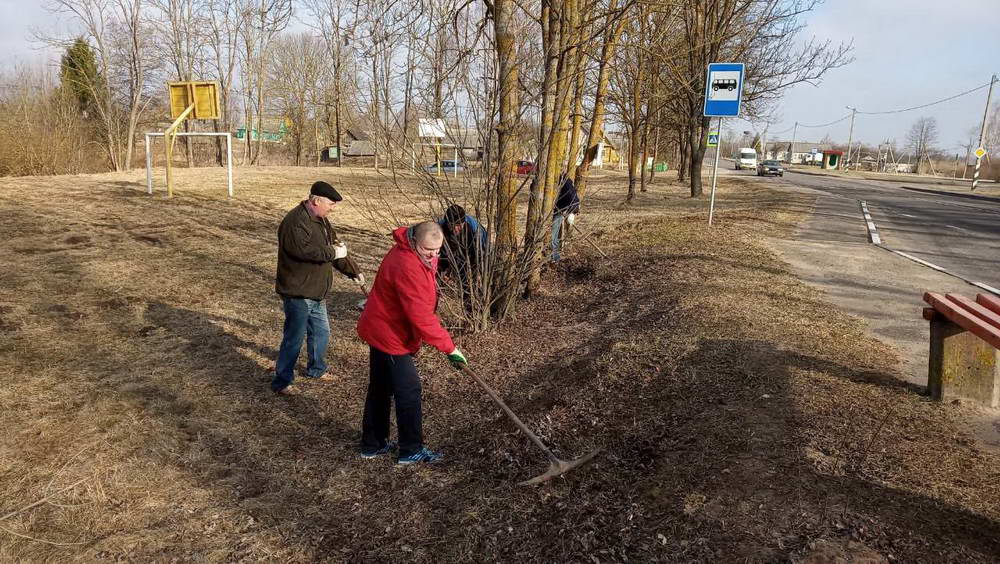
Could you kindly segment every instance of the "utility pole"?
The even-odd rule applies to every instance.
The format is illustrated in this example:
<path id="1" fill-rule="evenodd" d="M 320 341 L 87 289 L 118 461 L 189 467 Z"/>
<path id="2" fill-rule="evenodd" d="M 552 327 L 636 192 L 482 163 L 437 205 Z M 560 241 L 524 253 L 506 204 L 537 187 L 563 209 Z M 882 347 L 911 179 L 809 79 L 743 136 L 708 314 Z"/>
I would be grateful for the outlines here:
<path id="1" fill-rule="evenodd" d="M 788 164 L 793 164 L 794 156 L 794 150 L 795 142 L 797 134 L 797 130 L 798 122 L 796 121 L 793 128 L 793 134 L 790 146 L 789 145 L 788 160 Z"/>
<path id="2" fill-rule="evenodd" d="M 967 150 L 964 163 L 963 161 L 963 172 L 962 179 L 966 178 L 967 171 L 971 154 L 972 140 L 973 139 L 969 139 L 967 144 L 965 146 Z"/>
<path id="3" fill-rule="evenodd" d="M 851 154 L 851 150 L 853 138 L 853 133 L 856 111 L 857 113 L 857 108 L 848 106 L 845 108 L 852 110 L 850 130 L 849 134 L 848 149 L 848 153 L 847 158 L 845 164 L 845 168 L 849 169 L 850 158 Z"/>
<path id="4" fill-rule="evenodd" d="M 992 75 L 983 119 L 981 129 L 979 143 L 979 148 L 982 148 L 985 141 L 986 131 L 991 100 L 994 85 L 997 81 L 996 74 Z M 983 153 L 977 153 L 977 157 L 971 190 L 975 190 L 978 184 Z"/>

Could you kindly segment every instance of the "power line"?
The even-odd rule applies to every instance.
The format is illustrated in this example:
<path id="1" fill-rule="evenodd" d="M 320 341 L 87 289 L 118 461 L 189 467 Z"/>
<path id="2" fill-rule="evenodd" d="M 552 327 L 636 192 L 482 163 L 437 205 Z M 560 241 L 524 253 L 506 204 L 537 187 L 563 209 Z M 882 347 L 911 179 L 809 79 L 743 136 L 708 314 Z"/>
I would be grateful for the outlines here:
<path id="1" fill-rule="evenodd" d="M 992 80 L 989 82 L 958 94 L 930 103 L 902 109 L 877 112 L 866 112 L 858 111 L 857 114 L 872 115 L 883 115 L 900 113 L 924 108 L 932 106 L 958 98 L 969 94 L 990 86 L 993 82 Z"/>
<path id="2" fill-rule="evenodd" d="M 799 123 L 798 125 L 799 127 L 814 128 L 820 128 L 825 127 L 839 123 L 851 117 L 850 113 L 838 119 L 828 123 L 817 125 L 811 125 Z"/>
<path id="3" fill-rule="evenodd" d="M 867 112 L 859 110 L 855 113 L 865 115 L 885 115 L 901 113 L 929 107 L 956 99 L 989 87 L 995 81 L 991 81 L 960 93 L 946 98 L 929 103 L 911 107 L 887 111 L 871 112 Z M 838 119 L 825 124 L 813 125 L 798 123 L 798 127 L 813 128 L 819 128 L 831 126 L 850 118 L 852 114 L 848 114 Z M 795 126 L 774 134 L 779 135 L 785 133 Z"/>

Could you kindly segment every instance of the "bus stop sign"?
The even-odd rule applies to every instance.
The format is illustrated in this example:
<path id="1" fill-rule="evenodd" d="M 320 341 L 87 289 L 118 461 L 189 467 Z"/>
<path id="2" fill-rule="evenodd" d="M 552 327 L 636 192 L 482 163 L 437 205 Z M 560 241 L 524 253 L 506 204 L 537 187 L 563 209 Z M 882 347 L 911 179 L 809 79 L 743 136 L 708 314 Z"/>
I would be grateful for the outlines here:
<path id="1" fill-rule="evenodd" d="M 703 115 L 707 117 L 739 117 L 744 77 L 744 63 L 709 63 L 706 82 L 705 101 Z"/>

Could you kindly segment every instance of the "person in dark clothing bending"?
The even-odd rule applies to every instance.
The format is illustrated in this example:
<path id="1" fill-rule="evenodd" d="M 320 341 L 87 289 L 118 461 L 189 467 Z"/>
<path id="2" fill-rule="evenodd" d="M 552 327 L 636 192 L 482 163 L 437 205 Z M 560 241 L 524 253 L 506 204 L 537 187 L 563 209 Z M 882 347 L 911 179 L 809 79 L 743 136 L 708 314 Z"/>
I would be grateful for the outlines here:
<path id="1" fill-rule="evenodd" d="M 444 280 L 449 276 L 456 276 L 466 312 L 471 314 L 474 283 L 479 280 L 481 262 L 484 257 L 488 242 L 488 233 L 474 217 L 467 214 L 462 206 L 454 204 L 447 208 L 445 216 L 437 222 L 444 233 L 444 240 L 439 261 L 439 272 Z"/>
<path id="2" fill-rule="evenodd" d="M 575 224 L 576 215 L 579 211 L 580 202 L 574 182 L 563 172 L 560 176 L 560 191 L 553 210 L 553 216 L 551 250 L 551 260 L 555 262 L 560 260 L 560 252 L 564 235 L 562 231 L 563 227 L 567 230 Z"/>

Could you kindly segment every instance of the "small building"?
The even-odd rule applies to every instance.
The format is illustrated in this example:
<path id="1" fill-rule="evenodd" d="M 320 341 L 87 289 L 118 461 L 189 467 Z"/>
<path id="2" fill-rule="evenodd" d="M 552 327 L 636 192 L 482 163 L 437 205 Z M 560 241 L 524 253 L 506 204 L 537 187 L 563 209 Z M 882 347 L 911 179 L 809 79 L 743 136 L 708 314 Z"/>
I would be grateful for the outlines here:
<path id="1" fill-rule="evenodd" d="M 834 170 L 839 168 L 840 166 L 843 155 L 843 151 L 833 150 L 824 150 L 822 153 L 822 168 L 828 170 Z"/>
<path id="2" fill-rule="evenodd" d="M 800 164 L 819 165 L 822 161 L 822 152 L 833 149 L 830 144 L 804 141 L 796 141 L 793 148 L 791 141 L 776 141 L 767 143 L 767 149 L 765 152 L 765 160 L 777 160 L 794 164 Z"/>
<path id="3" fill-rule="evenodd" d="M 334 146 L 327 146 L 322 149 L 320 157 L 322 162 L 334 162 L 338 160 L 338 147 Z"/>
<path id="4" fill-rule="evenodd" d="M 482 160 L 484 157 L 485 149 L 488 142 L 488 138 L 476 128 L 453 128 L 449 127 L 447 130 L 447 137 L 443 139 L 443 143 L 454 145 L 454 148 L 459 150 L 463 160 Z"/>
<path id="5" fill-rule="evenodd" d="M 347 139 L 348 143 L 356 141 L 370 141 L 370 135 L 365 131 L 355 127 L 351 127 L 344 130 L 343 134 Z"/>
<path id="6" fill-rule="evenodd" d="M 369 140 L 354 139 L 356 140 L 351 141 L 344 151 L 344 157 L 371 157 L 375 156 L 375 150 L 372 142 Z"/>

